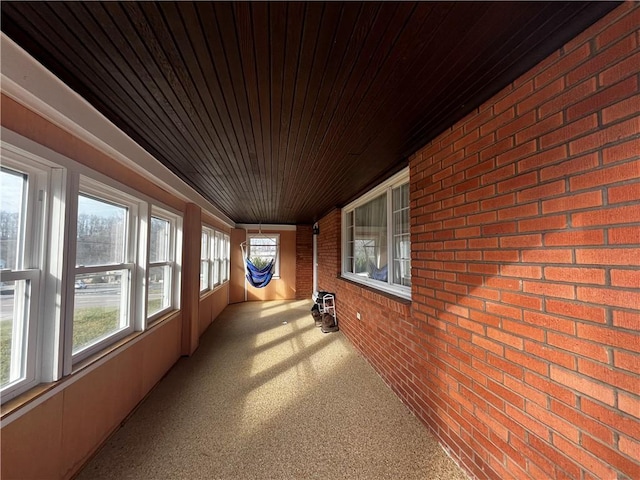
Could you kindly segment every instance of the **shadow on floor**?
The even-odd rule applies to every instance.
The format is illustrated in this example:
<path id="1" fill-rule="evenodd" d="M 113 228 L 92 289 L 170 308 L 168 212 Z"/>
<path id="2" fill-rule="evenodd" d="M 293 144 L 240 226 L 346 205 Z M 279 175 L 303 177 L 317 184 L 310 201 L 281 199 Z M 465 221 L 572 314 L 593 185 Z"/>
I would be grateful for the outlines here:
<path id="1" fill-rule="evenodd" d="M 181 359 L 121 429 L 115 433 L 77 478 L 82 479 L 312 479 L 466 479 L 465 475 L 442 450 L 426 429 L 408 410 L 340 333 L 324 334 L 314 326 L 308 301 L 253 302 L 229 306 L 203 335 L 199 348 L 191 358 Z"/>

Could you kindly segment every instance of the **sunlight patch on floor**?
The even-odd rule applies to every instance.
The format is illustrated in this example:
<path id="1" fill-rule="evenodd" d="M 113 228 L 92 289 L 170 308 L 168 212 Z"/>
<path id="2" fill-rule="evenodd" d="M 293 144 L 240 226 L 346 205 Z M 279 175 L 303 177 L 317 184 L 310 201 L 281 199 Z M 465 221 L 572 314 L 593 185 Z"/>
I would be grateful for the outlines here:
<path id="1" fill-rule="evenodd" d="M 320 368 L 309 361 L 303 361 L 288 368 L 267 381 L 256 387 L 247 394 L 242 417 L 242 423 L 238 430 L 244 435 L 252 435 L 255 431 L 267 427 L 271 420 L 285 414 L 288 407 L 301 401 L 309 391 L 317 387 L 318 381 L 343 365 L 344 361 L 335 362 L 328 368 Z"/>
<path id="2" fill-rule="evenodd" d="M 250 389 L 247 393 L 242 418 L 241 433 L 248 435 L 267 424 L 274 418 L 285 413 L 288 406 L 300 401 L 311 389 L 316 388 L 320 380 L 343 366 L 343 361 L 349 353 L 336 334 L 324 334 L 316 327 L 310 314 L 305 317 L 286 315 L 275 326 L 256 335 L 254 343 L 255 351 L 249 371 L 249 379 Z M 265 317 L 283 312 L 295 306 L 290 303 L 286 306 L 272 306 Z"/>
<path id="3" fill-rule="evenodd" d="M 310 304 L 309 300 L 294 301 L 286 300 L 276 300 L 272 301 L 266 302 L 254 302 L 259 306 L 259 310 L 255 313 L 258 318 L 269 317 L 273 315 L 282 314 L 288 311 L 293 310 L 305 305 Z"/>

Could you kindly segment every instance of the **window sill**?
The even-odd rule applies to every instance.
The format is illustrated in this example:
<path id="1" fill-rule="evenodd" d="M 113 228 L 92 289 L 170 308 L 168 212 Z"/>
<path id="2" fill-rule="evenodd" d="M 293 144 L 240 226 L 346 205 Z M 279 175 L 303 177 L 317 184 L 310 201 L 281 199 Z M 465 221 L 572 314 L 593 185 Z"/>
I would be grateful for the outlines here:
<path id="1" fill-rule="evenodd" d="M 97 367 L 101 360 L 105 361 L 114 356 L 116 352 L 127 346 L 132 345 L 139 339 L 153 331 L 173 319 L 182 312 L 179 310 L 173 310 L 160 317 L 155 321 L 143 332 L 134 332 L 110 345 L 104 349 L 74 365 L 72 373 L 54 382 L 44 383 L 39 384 L 3 404 L 0 408 L 0 419 L 4 425 L 5 419 L 11 415 L 26 407 L 40 399 L 50 392 L 53 394 L 63 390 L 81 377 L 83 372 L 89 372 L 92 366 Z"/>
<path id="2" fill-rule="evenodd" d="M 147 332 L 153 329 L 157 326 L 170 320 L 182 310 L 178 309 L 173 309 L 155 318 L 148 322 L 145 332 Z M 133 337 L 136 333 L 138 334 L 145 333 L 143 332 L 134 332 Z"/>
<path id="3" fill-rule="evenodd" d="M 88 366 L 110 355 L 139 337 L 155 329 L 162 324 L 167 322 L 175 316 L 180 313 L 180 310 L 172 310 L 154 320 L 143 332 L 138 331 L 134 332 L 106 347 L 102 350 L 73 365 L 72 373 L 69 375 L 73 375 L 84 369 Z"/>
<path id="4" fill-rule="evenodd" d="M 343 281 L 350 284 L 366 290 L 372 293 L 393 301 L 405 306 L 410 307 L 412 303 L 412 299 L 389 291 L 381 289 L 364 282 L 359 282 L 348 277 L 342 275 L 338 275 L 338 278 Z"/>
<path id="5" fill-rule="evenodd" d="M 214 287 L 200 292 L 199 298 L 200 302 L 229 283 L 228 279 L 227 281 L 226 281 L 215 286 Z"/>
<path id="6" fill-rule="evenodd" d="M 5 418 L 11 414 L 27 406 L 56 387 L 64 382 L 64 379 L 54 382 L 38 384 L 34 387 L 8 401 L 1 406 L 1 411 L 0 418 L 3 422 L 3 427 Z"/>
<path id="7" fill-rule="evenodd" d="M 213 293 L 215 289 L 206 289 L 208 290 L 201 291 L 199 295 L 199 300 L 201 301 L 212 294 L 214 294 Z"/>

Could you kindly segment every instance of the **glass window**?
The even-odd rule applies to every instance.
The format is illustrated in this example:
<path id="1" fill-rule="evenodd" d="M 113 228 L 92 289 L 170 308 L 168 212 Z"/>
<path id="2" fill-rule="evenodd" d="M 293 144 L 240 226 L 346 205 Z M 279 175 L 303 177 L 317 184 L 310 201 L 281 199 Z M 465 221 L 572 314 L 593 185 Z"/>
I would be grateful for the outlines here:
<path id="1" fill-rule="evenodd" d="M 150 263 L 163 262 L 169 261 L 170 257 L 169 254 L 171 242 L 171 224 L 169 220 L 152 216 L 150 224 L 150 248 L 149 259 Z"/>
<path id="2" fill-rule="evenodd" d="M 221 283 L 221 277 L 220 272 L 222 249 L 222 236 L 221 232 L 216 231 L 214 236 L 212 240 L 212 250 L 211 254 L 212 264 L 212 277 L 213 285 L 216 286 Z"/>
<path id="3" fill-rule="evenodd" d="M 128 300 L 128 285 L 129 270 L 106 270 L 102 272 L 89 274 L 79 274 L 75 276 L 74 289 L 73 341 L 72 351 L 74 355 L 128 327 L 130 323 L 127 306 Z"/>
<path id="4" fill-rule="evenodd" d="M 135 214 L 132 210 L 134 205 L 115 194 L 101 193 L 109 189 L 101 187 L 93 194 L 92 181 L 85 185 L 81 184 L 81 191 L 78 196 L 78 209 L 76 227 L 76 263 L 74 284 L 72 355 L 77 359 L 84 358 L 105 345 L 106 341 L 114 341 L 133 330 L 132 307 L 132 279 L 134 272 L 133 264 L 128 258 L 133 256 L 136 247 L 130 243 Z"/>
<path id="5" fill-rule="evenodd" d="M 157 317 L 175 307 L 173 299 L 175 288 L 174 261 L 176 226 L 176 221 L 175 217 L 159 212 L 151 216 L 149 236 L 149 259 L 147 275 L 148 282 L 147 301 L 147 318 Z"/>
<path id="6" fill-rule="evenodd" d="M 411 257 L 410 234 L 409 203 L 409 186 L 408 183 L 393 189 L 393 256 L 394 274 L 393 283 L 409 287 L 411 286 Z"/>
<path id="7" fill-rule="evenodd" d="M 228 234 L 224 234 L 222 239 L 223 243 L 222 251 L 222 282 L 225 282 L 229 280 L 230 266 L 230 238 Z"/>
<path id="8" fill-rule="evenodd" d="M 200 280 L 200 292 L 204 292 L 210 288 L 209 282 L 210 274 L 210 240 L 211 232 L 209 229 L 203 228 L 201 236 L 201 257 Z"/>
<path id="9" fill-rule="evenodd" d="M 279 277 L 279 234 L 249 234 L 247 241 L 247 256 L 254 265 L 259 268 L 265 267 L 270 261 L 275 260 L 274 277 Z"/>
<path id="10" fill-rule="evenodd" d="M 353 224 L 349 229 L 348 248 L 353 249 L 352 262 L 347 267 L 349 272 L 378 281 L 387 282 L 388 261 L 387 250 L 387 207 L 386 195 L 382 195 L 356 208 L 352 211 Z"/>
<path id="11" fill-rule="evenodd" d="M 15 149 L 3 142 L 0 161 L 0 394 L 3 404 L 42 382 L 54 382 L 73 372 L 76 364 L 121 340 L 135 330 L 144 330 L 145 324 L 171 309 L 179 308 L 180 271 L 175 256 L 181 245 L 181 220 L 178 215 L 152 206 L 126 193 L 113 182 L 103 184 L 81 174 L 72 168 L 54 164 L 25 149 Z M 211 257 L 207 251 L 205 272 L 210 272 Z M 212 232 L 206 239 L 206 250 L 211 244 Z M 140 232 L 140 225 L 146 225 L 147 229 Z"/>
<path id="12" fill-rule="evenodd" d="M 203 226 L 202 232 L 201 253 L 201 262 L 200 293 L 214 288 L 228 281 L 229 279 L 229 257 L 230 253 L 229 244 L 229 236 L 219 231 Z"/>
<path id="13" fill-rule="evenodd" d="M 2 241 L 0 245 L 0 268 L 14 270 L 18 268 L 21 257 L 21 253 L 24 249 L 22 232 L 25 218 L 27 175 L 4 168 L 2 168 L 0 176 L 0 237 Z"/>
<path id="14" fill-rule="evenodd" d="M 343 276 L 406 297 L 410 297 L 411 277 L 411 261 L 408 169 L 393 177 L 343 209 Z"/>
<path id="15" fill-rule="evenodd" d="M 46 173 L 25 165 L 23 169 L 12 169 L 3 166 L 0 170 L 0 270 L 2 270 L 0 285 L 0 389 L 4 400 L 13 397 L 35 383 L 36 379 L 37 318 L 38 294 L 43 277 L 41 273 L 41 260 L 38 247 L 44 241 L 42 225 L 46 191 Z"/>
<path id="16" fill-rule="evenodd" d="M 127 211 L 125 207 L 112 204 L 106 201 L 99 200 L 83 195 L 79 195 L 78 203 L 77 237 L 76 258 L 76 266 L 109 265 L 123 263 L 125 251 L 125 242 Z"/>
<path id="17" fill-rule="evenodd" d="M 2 309 L 0 329 L 2 347 L 0 361 L 0 385 L 3 387 L 24 377 L 26 362 L 26 349 L 22 348 L 28 324 L 28 308 L 24 308 L 27 299 L 25 294 L 28 290 L 28 281 L 24 280 L 10 281 L 2 281 L 0 288 Z M 2 168 L 0 176 L 0 269 L 16 272 L 22 261 L 22 253 L 24 249 L 24 242 L 23 227 L 25 219 L 27 178 L 25 174 Z M 3 271 L 3 280 L 7 277 Z"/>

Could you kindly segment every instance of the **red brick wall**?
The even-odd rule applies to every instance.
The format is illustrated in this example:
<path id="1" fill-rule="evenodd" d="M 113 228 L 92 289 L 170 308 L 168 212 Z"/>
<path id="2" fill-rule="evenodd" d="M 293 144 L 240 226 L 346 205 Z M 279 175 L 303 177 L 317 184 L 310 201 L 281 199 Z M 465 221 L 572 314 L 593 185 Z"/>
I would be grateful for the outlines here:
<path id="1" fill-rule="evenodd" d="M 334 286 L 337 276 L 340 272 L 340 255 L 341 250 L 340 243 L 340 210 L 334 210 L 318 222 L 320 233 L 317 240 L 318 256 L 318 290 L 333 291 Z"/>
<path id="2" fill-rule="evenodd" d="M 296 228 L 296 299 L 310 299 L 313 292 L 313 238 L 312 227 L 308 225 L 298 225 Z"/>
<path id="3" fill-rule="evenodd" d="M 401 398 L 475 478 L 640 479 L 640 187 L 639 4 L 625 3 L 411 157 L 411 191 L 413 300 L 410 305 L 337 278 L 339 270 L 340 216 L 337 210 L 320 221 L 319 287 L 336 292 L 340 328 Z"/>

